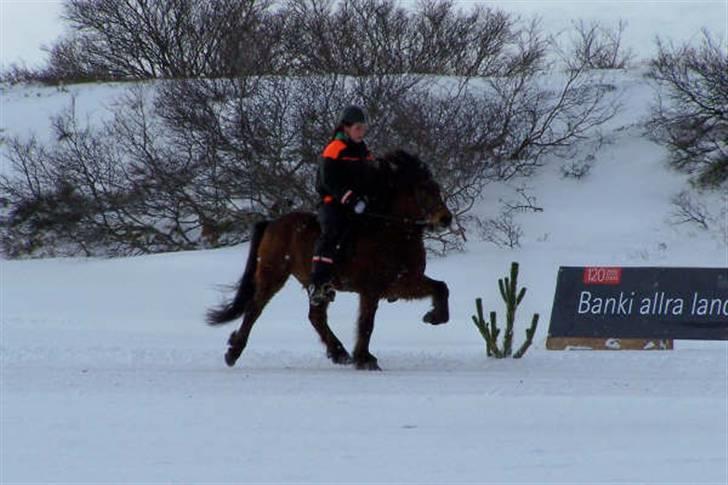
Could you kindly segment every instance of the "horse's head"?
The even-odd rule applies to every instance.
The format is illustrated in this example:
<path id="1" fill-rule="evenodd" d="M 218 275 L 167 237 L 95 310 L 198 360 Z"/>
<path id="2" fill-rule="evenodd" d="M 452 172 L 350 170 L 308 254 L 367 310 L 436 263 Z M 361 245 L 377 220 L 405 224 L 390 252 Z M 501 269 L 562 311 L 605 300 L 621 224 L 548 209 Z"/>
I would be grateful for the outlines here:
<path id="1" fill-rule="evenodd" d="M 400 150 L 386 154 L 379 162 L 386 173 L 387 189 L 390 193 L 390 208 L 392 215 L 425 222 L 428 228 L 435 230 L 442 230 L 448 228 L 452 222 L 453 217 L 443 200 L 439 184 L 434 180 L 428 166 L 416 157 L 404 151 Z"/>

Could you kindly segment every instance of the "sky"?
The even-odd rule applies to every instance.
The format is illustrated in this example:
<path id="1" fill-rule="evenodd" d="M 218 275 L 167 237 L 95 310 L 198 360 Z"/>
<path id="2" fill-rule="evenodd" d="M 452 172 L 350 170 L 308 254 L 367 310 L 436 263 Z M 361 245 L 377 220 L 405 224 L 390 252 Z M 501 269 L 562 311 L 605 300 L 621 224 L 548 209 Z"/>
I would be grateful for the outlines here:
<path id="1" fill-rule="evenodd" d="M 62 2 L 51 0 L 26 0 L 22 1 L 10 0 L 0 0 L 0 51 L 1 63 L 3 67 L 11 63 L 19 63 L 23 62 L 30 67 L 42 64 L 48 56 L 40 49 L 44 45 L 48 46 L 63 33 L 63 25 L 59 17 L 62 11 Z"/>
<path id="2" fill-rule="evenodd" d="M 697 39 L 703 26 L 723 39 L 728 38 L 728 0 L 663 0 L 659 1 L 625 0 L 604 1 L 600 0 L 493 0 L 489 1 L 455 0 L 456 5 L 467 7 L 477 4 L 496 7 L 528 17 L 535 15 L 542 17 L 544 26 L 548 32 L 553 33 L 569 28 L 571 20 L 581 18 L 588 20 L 598 19 L 606 24 L 615 23 L 620 18 L 626 19 L 628 23 L 624 38 L 626 45 L 641 55 L 648 56 L 653 52 L 655 36 L 670 38 L 679 43 Z M 28 67 L 42 65 L 47 57 L 40 47 L 50 45 L 65 31 L 60 16 L 62 9 L 62 0 L 0 0 L 0 65 L 5 67 L 11 63 L 25 63 Z M 403 5 L 413 4 L 415 0 L 402 0 Z"/>

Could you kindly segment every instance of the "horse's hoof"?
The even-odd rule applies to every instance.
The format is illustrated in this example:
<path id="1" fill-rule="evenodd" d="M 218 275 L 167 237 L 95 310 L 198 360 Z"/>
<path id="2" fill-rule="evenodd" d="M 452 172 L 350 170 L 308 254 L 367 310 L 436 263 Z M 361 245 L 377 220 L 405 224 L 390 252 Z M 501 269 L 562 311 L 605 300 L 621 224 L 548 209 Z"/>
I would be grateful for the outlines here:
<path id="1" fill-rule="evenodd" d="M 334 363 L 340 365 L 349 365 L 353 363 L 353 359 L 346 350 L 342 350 L 344 351 L 339 351 L 335 353 L 328 352 L 327 355 L 330 360 Z"/>
<path id="2" fill-rule="evenodd" d="M 422 320 L 425 324 L 426 323 L 433 325 L 437 325 L 445 323 L 449 320 L 449 316 L 440 314 L 434 310 L 432 310 L 425 314 Z"/>
<path id="3" fill-rule="evenodd" d="M 225 354 L 225 361 L 228 366 L 233 367 L 238 359 L 242 353 L 242 348 L 241 350 L 235 349 L 237 348 L 230 347 Z"/>
<path id="4" fill-rule="evenodd" d="M 356 362 L 356 369 L 358 370 L 379 371 L 383 370 L 379 366 L 376 358 L 372 356 L 365 360 L 361 360 Z"/>

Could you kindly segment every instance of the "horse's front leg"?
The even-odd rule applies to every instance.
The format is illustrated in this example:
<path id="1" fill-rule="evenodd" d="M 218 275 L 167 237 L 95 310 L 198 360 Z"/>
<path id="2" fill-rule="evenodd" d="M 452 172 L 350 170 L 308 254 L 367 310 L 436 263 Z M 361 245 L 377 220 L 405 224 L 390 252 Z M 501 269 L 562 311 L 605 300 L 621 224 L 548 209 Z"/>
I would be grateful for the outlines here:
<path id="1" fill-rule="evenodd" d="M 449 321 L 449 290 L 445 282 L 432 279 L 424 275 L 414 280 L 403 282 L 398 290 L 398 296 L 407 299 L 413 299 L 424 298 L 430 296 L 432 299 L 433 308 L 424 315 L 423 322 L 436 325 L 445 323 Z"/>
<path id="2" fill-rule="evenodd" d="M 433 309 L 426 313 L 422 320 L 426 323 L 429 323 L 433 325 L 443 324 L 449 321 L 449 290 L 447 284 L 442 281 L 437 281 L 425 276 L 424 278 L 427 282 L 426 284 L 431 288 L 431 292 L 433 305 Z"/>
<path id="3" fill-rule="evenodd" d="M 378 306 L 378 296 L 360 294 L 360 307 L 359 311 L 357 340 L 353 355 L 353 359 L 357 369 L 364 370 L 381 370 L 377 362 L 377 358 L 369 352 L 369 346 L 373 330 L 375 316 Z"/>
<path id="4" fill-rule="evenodd" d="M 327 320 L 327 310 L 330 303 L 324 302 L 323 304 L 314 306 L 312 305 L 309 306 L 309 320 L 319 335 L 327 350 L 327 355 L 335 364 L 351 364 L 352 360 L 350 356 L 339 339 L 338 339 L 329 326 Z"/>

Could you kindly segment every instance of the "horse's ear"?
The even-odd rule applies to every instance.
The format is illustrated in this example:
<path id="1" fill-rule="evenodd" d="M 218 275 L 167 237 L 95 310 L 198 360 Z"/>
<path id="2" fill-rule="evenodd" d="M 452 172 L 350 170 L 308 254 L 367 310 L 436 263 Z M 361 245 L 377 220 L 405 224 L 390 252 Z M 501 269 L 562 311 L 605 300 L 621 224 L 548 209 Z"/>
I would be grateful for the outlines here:
<path id="1" fill-rule="evenodd" d="M 392 165 L 387 159 L 381 158 L 376 158 L 374 162 L 374 167 L 378 170 L 385 171 L 385 172 L 393 170 L 392 169 Z"/>
<path id="2" fill-rule="evenodd" d="M 425 174 L 426 174 L 427 177 L 432 177 L 432 172 L 428 164 L 425 162 L 419 159 L 417 159 L 418 163 L 418 167 L 421 172 Z"/>
<path id="3" fill-rule="evenodd" d="M 391 172 L 395 172 L 398 168 L 397 164 L 389 158 L 385 157 L 386 158 L 376 158 L 376 168 L 386 171 Z"/>

